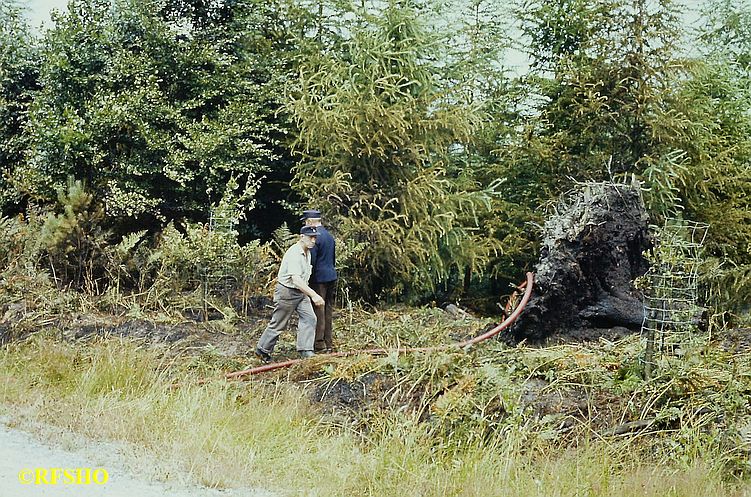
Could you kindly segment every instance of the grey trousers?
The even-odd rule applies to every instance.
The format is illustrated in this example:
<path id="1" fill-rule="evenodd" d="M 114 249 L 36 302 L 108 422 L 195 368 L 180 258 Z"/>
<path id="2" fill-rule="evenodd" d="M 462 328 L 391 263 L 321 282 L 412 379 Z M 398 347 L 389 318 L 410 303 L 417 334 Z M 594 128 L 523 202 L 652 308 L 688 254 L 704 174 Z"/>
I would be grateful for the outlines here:
<path id="1" fill-rule="evenodd" d="M 299 318 L 296 345 L 298 351 L 313 351 L 317 319 L 309 297 L 299 290 L 289 288 L 277 283 L 274 294 L 275 307 L 270 322 L 260 337 L 257 347 L 264 352 L 271 354 L 278 340 L 279 335 L 285 330 L 293 313 L 297 312 Z"/>

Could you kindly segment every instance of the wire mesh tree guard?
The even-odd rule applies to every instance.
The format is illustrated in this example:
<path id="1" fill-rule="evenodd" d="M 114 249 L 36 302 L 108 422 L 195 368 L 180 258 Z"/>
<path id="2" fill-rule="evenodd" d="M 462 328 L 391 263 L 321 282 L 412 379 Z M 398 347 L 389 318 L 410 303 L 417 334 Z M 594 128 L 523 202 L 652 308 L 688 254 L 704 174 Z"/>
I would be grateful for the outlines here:
<path id="1" fill-rule="evenodd" d="M 237 219 L 226 209 L 218 208 L 211 208 L 208 229 L 208 235 L 212 242 L 213 254 L 206 254 L 205 258 L 198 262 L 198 273 L 200 278 L 204 319 L 208 319 L 209 298 L 214 294 L 218 294 L 229 300 L 231 292 L 238 286 L 237 277 L 230 271 L 236 262 L 233 257 L 233 252 L 228 246 L 234 242 Z"/>
<path id="2" fill-rule="evenodd" d="M 671 218 L 666 220 L 663 226 L 658 233 L 651 266 L 646 276 L 647 286 L 644 292 L 644 317 L 641 330 L 642 337 L 646 340 L 644 360 L 644 372 L 647 379 L 651 378 L 660 357 L 680 355 L 695 340 L 698 322 L 703 310 L 698 301 L 698 279 L 702 258 L 702 249 L 709 228 L 709 224 Z"/>

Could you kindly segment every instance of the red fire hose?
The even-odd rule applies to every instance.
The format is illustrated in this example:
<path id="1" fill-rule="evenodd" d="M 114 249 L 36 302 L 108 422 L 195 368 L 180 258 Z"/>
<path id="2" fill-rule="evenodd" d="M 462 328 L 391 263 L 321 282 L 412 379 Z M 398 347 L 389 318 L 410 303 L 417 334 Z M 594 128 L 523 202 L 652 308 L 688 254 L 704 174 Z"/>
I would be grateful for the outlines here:
<path id="1" fill-rule="evenodd" d="M 412 348 L 380 349 L 372 349 L 338 352 L 320 355 L 327 357 L 340 357 L 364 354 L 381 355 L 393 352 L 401 353 L 410 352 L 430 352 L 447 349 L 467 347 L 491 338 L 514 323 L 525 307 L 531 296 L 534 280 L 534 273 L 528 272 L 525 280 L 510 297 L 505 308 L 507 317 L 504 321 L 492 329 L 469 340 L 439 346 Z M 286 361 L 262 365 L 254 368 L 228 373 L 224 376 L 228 379 L 235 379 L 243 376 L 252 375 L 288 367 L 304 360 L 305 359 L 294 359 Z M 509 314 L 518 295 L 517 293 L 524 290 L 521 300 L 514 310 Z"/>

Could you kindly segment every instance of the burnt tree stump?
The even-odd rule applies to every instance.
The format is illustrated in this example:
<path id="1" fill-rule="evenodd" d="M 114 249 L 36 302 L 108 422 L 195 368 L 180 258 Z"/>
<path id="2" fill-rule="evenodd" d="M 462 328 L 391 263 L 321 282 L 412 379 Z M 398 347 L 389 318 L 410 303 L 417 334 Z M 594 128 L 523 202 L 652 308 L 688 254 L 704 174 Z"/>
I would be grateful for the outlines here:
<path id="1" fill-rule="evenodd" d="M 643 307 L 641 295 L 634 286 L 634 279 L 644 274 L 649 265 L 643 254 L 651 245 L 648 230 L 648 217 L 638 186 L 608 183 L 587 183 L 563 202 L 557 212 L 544 224 L 541 256 L 535 270 L 536 274 L 533 296 L 511 332 L 515 340 L 527 339 L 536 343 L 553 335 L 594 337 L 601 330 L 613 329 L 639 331 L 643 318 Z"/>

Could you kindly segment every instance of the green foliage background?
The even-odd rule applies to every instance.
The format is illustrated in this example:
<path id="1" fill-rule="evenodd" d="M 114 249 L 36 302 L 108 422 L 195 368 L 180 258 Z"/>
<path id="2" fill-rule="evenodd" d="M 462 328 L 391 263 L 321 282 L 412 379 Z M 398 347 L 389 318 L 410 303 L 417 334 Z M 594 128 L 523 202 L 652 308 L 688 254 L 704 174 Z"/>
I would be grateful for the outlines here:
<path id="1" fill-rule="evenodd" d="M 451 4 L 436 1 L 242 0 L 230 3 L 217 0 L 73 0 L 44 33 L 33 33 L 14 0 L 0 2 L 0 206 L 9 235 L 0 242 L 9 270 L 37 271 L 55 285 L 95 293 L 144 291 L 172 270 L 156 262 L 169 243 L 177 254 L 182 240 L 199 240 L 219 206 L 232 204 L 233 225 L 217 245 L 223 273 L 258 273 L 256 291 L 274 276 L 273 234 L 285 221 L 293 232 L 298 208 L 318 206 L 343 247 L 342 275 L 358 298 L 399 300 L 456 299 L 497 292 L 507 280 L 515 280 L 537 260 L 537 229 L 553 201 L 578 181 L 632 178 L 641 182 L 655 225 L 668 215 L 709 223 L 707 292 L 719 310 L 741 315 L 751 293 L 751 223 L 749 166 L 751 10 L 747 2 L 707 1 L 701 29 L 690 33 L 680 19 L 686 7 L 672 0 L 520 1 L 468 0 Z M 197 276 L 178 263 L 174 293 L 194 288 Z M 521 75 L 506 65 L 511 48 L 527 55 L 532 66 Z M 23 265 L 8 262 L 26 253 Z M 18 246 L 20 231 L 28 241 Z"/>

